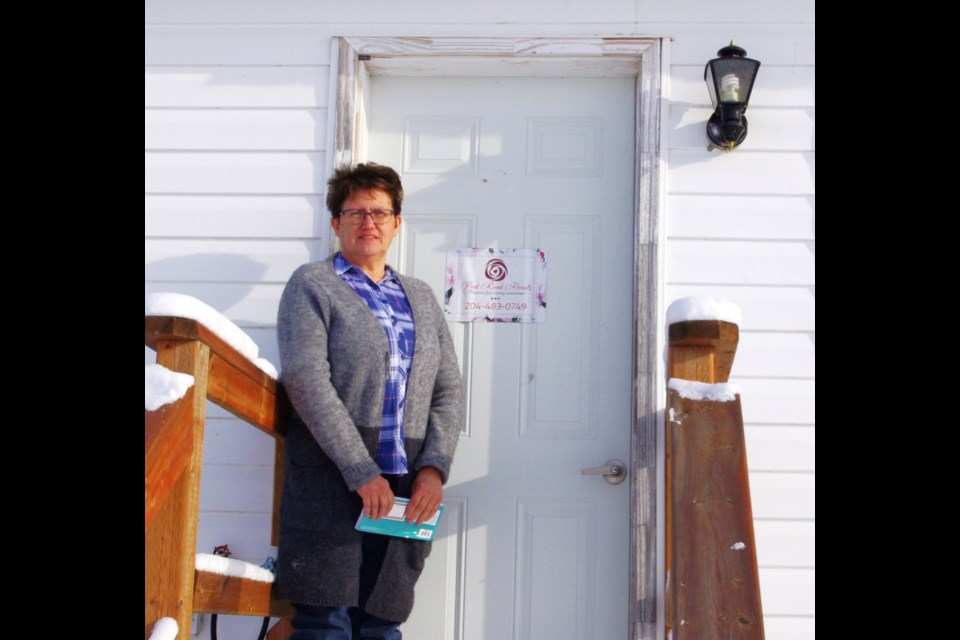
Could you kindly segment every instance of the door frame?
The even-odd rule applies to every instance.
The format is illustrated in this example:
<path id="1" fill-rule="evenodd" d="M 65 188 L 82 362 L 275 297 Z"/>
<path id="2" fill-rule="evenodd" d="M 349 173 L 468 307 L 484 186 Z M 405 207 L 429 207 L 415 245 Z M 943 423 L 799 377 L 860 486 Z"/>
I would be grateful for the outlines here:
<path id="1" fill-rule="evenodd" d="M 665 209 L 665 128 L 661 126 L 665 103 L 664 87 L 668 78 L 669 38 L 643 37 L 545 37 L 541 38 L 421 37 L 346 37 L 332 38 L 330 92 L 336 106 L 328 114 L 328 140 L 334 140 L 326 161 L 326 175 L 332 175 L 335 167 L 353 164 L 365 158 L 369 76 L 376 75 L 464 76 L 475 75 L 559 75 L 600 76 L 619 75 L 636 77 L 634 241 L 633 396 L 631 443 L 630 583 L 629 626 L 632 640 L 652 640 L 662 637 L 663 581 L 661 563 L 663 539 L 661 517 L 663 506 L 661 433 L 664 399 L 663 331 L 661 316 L 663 289 L 662 213 Z"/>

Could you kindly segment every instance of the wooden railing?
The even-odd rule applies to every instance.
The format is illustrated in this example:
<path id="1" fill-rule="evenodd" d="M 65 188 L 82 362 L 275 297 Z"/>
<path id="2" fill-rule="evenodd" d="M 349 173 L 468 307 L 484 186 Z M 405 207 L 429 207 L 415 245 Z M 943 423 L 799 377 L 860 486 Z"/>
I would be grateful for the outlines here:
<path id="1" fill-rule="evenodd" d="M 273 516 L 271 544 L 277 545 L 283 449 L 281 386 L 230 345 L 197 321 L 177 317 L 145 316 L 145 344 L 156 350 L 156 362 L 171 370 L 192 375 L 195 383 L 183 398 L 156 411 L 145 411 L 145 639 L 159 617 L 172 617 L 178 622 L 180 640 L 188 640 L 192 613 L 221 613 L 289 618 L 294 613 L 289 603 L 272 598 L 270 584 L 195 571 L 197 524 L 206 401 L 211 401 L 276 439 Z"/>
<path id="2" fill-rule="evenodd" d="M 668 389 L 666 424 L 666 544 L 667 558 L 666 629 L 672 640 L 764 639 L 764 633 L 740 397 L 732 401 L 693 400 Z M 739 336 L 738 325 L 714 319 L 673 323 L 669 328 L 669 377 L 707 383 L 722 383 L 728 380 Z"/>
<path id="3" fill-rule="evenodd" d="M 271 544 L 277 545 L 283 449 L 280 385 L 241 354 L 197 321 L 182 318 L 149 316 L 145 318 L 145 343 L 156 351 L 158 365 L 194 376 L 194 385 L 181 400 L 145 415 L 145 639 L 157 619 L 167 616 L 177 620 L 180 640 L 188 640 L 192 612 L 292 617 L 291 604 L 272 598 L 271 585 L 194 571 L 205 408 L 208 399 L 275 438 L 274 511 Z M 666 626 L 674 640 L 709 640 L 713 638 L 763 639 L 764 634 L 740 400 L 720 402 L 684 398 L 668 389 L 666 433 L 666 523 L 667 569 Z M 709 383 L 727 382 L 739 338 L 737 325 L 721 321 L 686 321 L 669 326 L 669 377 Z M 285 638 L 289 633 L 289 624 L 277 625 L 269 638 Z"/>

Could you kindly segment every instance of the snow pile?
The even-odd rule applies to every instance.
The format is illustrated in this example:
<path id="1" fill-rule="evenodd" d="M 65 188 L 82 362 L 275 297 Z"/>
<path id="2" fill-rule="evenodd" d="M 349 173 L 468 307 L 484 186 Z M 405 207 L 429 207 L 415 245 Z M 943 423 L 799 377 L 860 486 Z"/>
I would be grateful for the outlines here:
<path id="1" fill-rule="evenodd" d="M 677 299 L 669 306 L 666 316 L 666 325 L 693 320 L 718 320 L 741 325 L 742 315 L 739 307 L 733 303 L 709 297 L 694 296 Z"/>
<path id="2" fill-rule="evenodd" d="M 196 553 L 195 570 L 265 582 L 274 582 L 274 574 L 269 570 L 254 564 L 217 555 L 201 553 Z"/>
<path id="3" fill-rule="evenodd" d="M 175 640 L 178 633 L 178 626 L 176 620 L 170 617 L 164 617 L 157 620 L 152 629 L 148 640 Z"/>
<path id="4" fill-rule="evenodd" d="M 712 384 L 685 380 L 678 378 L 672 378 L 668 381 L 667 388 L 678 392 L 681 397 L 694 400 L 705 400 L 719 402 L 734 401 L 740 393 L 739 385 L 732 383 L 718 383 Z"/>
<path id="5" fill-rule="evenodd" d="M 168 292 L 148 294 L 145 301 L 145 316 L 172 316 L 193 319 L 202 324 L 247 358 L 252 361 L 262 370 L 276 379 L 277 371 L 274 365 L 259 357 L 259 349 L 255 342 L 239 327 L 219 312 L 197 298 L 183 294 Z"/>
<path id="6" fill-rule="evenodd" d="M 194 377 L 189 374 L 174 372 L 159 364 L 145 365 L 145 410 L 154 411 L 167 404 L 172 403 L 182 398 L 194 383 Z"/>

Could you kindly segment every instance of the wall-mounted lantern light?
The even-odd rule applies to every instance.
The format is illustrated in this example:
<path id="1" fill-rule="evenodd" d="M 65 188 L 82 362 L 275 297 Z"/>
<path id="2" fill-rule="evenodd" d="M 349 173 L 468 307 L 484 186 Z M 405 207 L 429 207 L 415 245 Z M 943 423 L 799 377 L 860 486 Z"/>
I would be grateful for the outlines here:
<path id="1" fill-rule="evenodd" d="M 741 144 L 747 135 L 747 120 L 743 114 L 746 110 L 760 62 L 745 57 L 746 51 L 731 40 L 730 45 L 719 50 L 716 58 L 707 63 L 704 74 L 704 78 L 715 110 L 707 123 L 707 134 L 714 147 L 729 151 Z"/>

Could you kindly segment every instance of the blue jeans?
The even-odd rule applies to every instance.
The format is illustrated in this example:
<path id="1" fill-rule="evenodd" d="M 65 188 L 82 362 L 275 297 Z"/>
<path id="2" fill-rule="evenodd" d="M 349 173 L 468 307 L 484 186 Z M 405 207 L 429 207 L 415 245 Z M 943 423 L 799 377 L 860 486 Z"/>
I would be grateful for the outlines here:
<path id="1" fill-rule="evenodd" d="M 402 640 L 402 635 L 398 628 L 399 624 L 370 615 L 356 607 L 324 607 L 294 603 L 296 614 L 292 623 L 295 630 L 290 640 Z"/>

